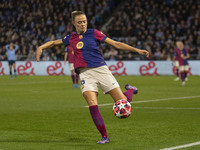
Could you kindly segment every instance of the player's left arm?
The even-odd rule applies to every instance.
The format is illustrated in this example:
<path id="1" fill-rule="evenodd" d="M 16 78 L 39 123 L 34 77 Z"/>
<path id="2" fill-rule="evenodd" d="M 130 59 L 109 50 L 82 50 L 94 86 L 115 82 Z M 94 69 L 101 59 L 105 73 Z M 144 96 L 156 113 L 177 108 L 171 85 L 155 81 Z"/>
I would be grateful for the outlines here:
<path id="1" fill-rule="evenodd" d="M 190 58 L 190 55 L 187 49 L 187 52 L 186 59 Z"/>
<path id="2" fill-rule="evenodd" d="M 14 51 L 16 52 L 18 50 L 19 46 L 17 44 L 13 45 L 15 46 Z"/>
<path id="3" fill-rule="evenodd" d="M 144 56 L 149 57 L 149 52 L 146 50 L 141 50 L 134 47 L 133 47 L 121 42 L 115 41 L 107 37 L 104 41 L 106 43 L 116 48 L 116 49 L 129 51 L 134 52 L 135 52 L 141 55 L 146 55 Z"/>
<path id="4" fill-rule="evenodd" d="M 187 49 L 186 51 L 186 56 L 181 57 L 184 59 L 184 60 L 189 58 L 190 56 L 189 52 L 188 51 Z"/>

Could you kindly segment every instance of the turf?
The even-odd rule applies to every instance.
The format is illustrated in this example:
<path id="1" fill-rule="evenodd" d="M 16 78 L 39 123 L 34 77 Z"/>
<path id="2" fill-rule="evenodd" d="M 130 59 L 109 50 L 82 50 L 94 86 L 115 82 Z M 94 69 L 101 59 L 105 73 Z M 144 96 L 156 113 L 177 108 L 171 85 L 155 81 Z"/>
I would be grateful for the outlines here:
<path id="1" fill-rule="evenodd" d="M 124 92 L 123 86 L 127 83 L 133 84 L 139 89 L 139 93 L 134 96 L 134 102 L 132 103 L 133 111 L 132 115 L 126 119 L 119 119 L 114 116 L 112 112 L 112 105 L 113 101 L 109 95 L 104 95 L 99 90 L 98 104 L 104 104 L 111 103 L 111 105 L 99 106 L 100 111 L 103 117 L 111 143 L 103 145 L 95 144 L 101 138 L 92 120 L 88 108 L 82 106 L 87 106 L 87 104 L 82 96 L 80 89 L 73 89 L 70 76 L 22 76 L 12 79 L 8 76 L 0 76 L 0 150 L 91 150 L 131 150 L 156 150 L 200 141 L 200 80 L 198 76 L 191 76 L 184 87 L 180 81 L 175 82 L 173 76 L 118 76 L 116 77 Z M 200 145 L 190 147 L 183 150 L 193 150 L 200 149 Z M 159 101 L 151 101 L 156 99 Z"/>

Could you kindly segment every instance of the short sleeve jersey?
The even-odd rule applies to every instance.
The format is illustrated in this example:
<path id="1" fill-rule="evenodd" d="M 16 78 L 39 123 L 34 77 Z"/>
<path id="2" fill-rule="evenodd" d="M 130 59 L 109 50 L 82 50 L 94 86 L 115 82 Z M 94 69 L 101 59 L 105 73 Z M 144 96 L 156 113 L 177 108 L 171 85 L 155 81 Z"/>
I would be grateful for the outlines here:
<path id="1" fill-rule="evenodd" d="M 100 45 L 100 43 L 104 41 L 107 37 L 106 35 L 99 31 L 95 29 L 86 29 L 88 30 L 84 33 L 80 35 L 75 32 L 73 32 L 70 34 L 64 37 L 62 40 L 65 46 L 71 45 L 74 51 L 74 65 L 75 69 L 82 67 L 99 67 L 105 65 L 106 65 L 105 61 L 102 56 L 101 52 L 99 51 Z"/>
<path id="2" fill-rule="evenodd" d="M 65 50 L 66 53 L 67 51 L 68 55 L 68 62 L 70 63 L 74 63 L 74 51 L 71 45 L 68 45 Z"/>
<path id="3" fill-rule="evenodd" d="M 186 65 L 188 65 L 188 63 L 187 59 L 183 59 L 182 56 L 187 56 L 188 52 L 188 50 L 187 49 L 179 50 L 179 49 L 175 51 L 175 55 L 177 58 L 179 62 L 180 67 L 181 66 Z"/>

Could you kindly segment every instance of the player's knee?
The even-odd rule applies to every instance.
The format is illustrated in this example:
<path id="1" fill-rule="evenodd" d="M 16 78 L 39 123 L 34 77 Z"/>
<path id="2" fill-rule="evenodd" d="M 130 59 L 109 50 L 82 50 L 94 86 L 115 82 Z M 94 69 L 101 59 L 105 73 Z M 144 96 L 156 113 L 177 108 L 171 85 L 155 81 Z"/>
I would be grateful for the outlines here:
<path id="1" fill-rule="evenodd" d="M 97 105 L 97 93 L 93 92 L 95 93 L 91 92 L 87 92 L 87 91 L 83 93 L 83 95 L 87 102 L 89 106 L 96 105 Z"/>

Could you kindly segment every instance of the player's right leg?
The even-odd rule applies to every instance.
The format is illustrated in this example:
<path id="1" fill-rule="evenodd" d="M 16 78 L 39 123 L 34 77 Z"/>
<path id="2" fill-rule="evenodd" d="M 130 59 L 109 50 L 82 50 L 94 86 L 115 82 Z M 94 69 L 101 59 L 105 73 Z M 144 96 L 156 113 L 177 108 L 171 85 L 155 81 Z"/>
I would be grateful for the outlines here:
<path id="1" fill-rule="evenodd" d="M 179 79 L 179 62 L 177 61 L 175 61 L 175 69 L 176 79 L 175 77 L 174 81 L 178 81 Z"/>
<path id="2" fill-rule="evenodd" d="M 10 61 L 9 62 L 9 69 L 11 80 L 13 78 L 12 73 L 12 65 Z"/>
<path id="3" fill-rule="evenodd" d="M 81 68 L 80 70 L 80 74 L 79 74 L 81 82 L 80 80 L 80 82 L 81 90 L 83 94 L 83 95 L 87 102 L 89 106 L 90 113 L 94 123 L 98 130 L 101 134 L 102 138 L 98 143 L 99 144 L 104 144 L 109 142 L 105 126 L 104 121 L 99 111 L 98 106 L 97 100 L 98 90 L 98 83 L 96 79 L 94 77 L 94 68 Z M 108 140 L 105 140 L 106 139 Z"/>
<path id="4" fill-rule="evenodd" d="M 101 144 L 109 143 L 110 141 L 107 135 L 107 134 L 105 126 L 104 121 L 99 111 L 97 102 L 97 98 L 98 92 L 92 91 L 85 91 L 83 94 L 83 95 L 87 102 L 89 106 L 90 113 L 92 117 L 94 123 L 98 130 L 101 134 L 102 138 L 99 142 L 96 143 Z"/>

